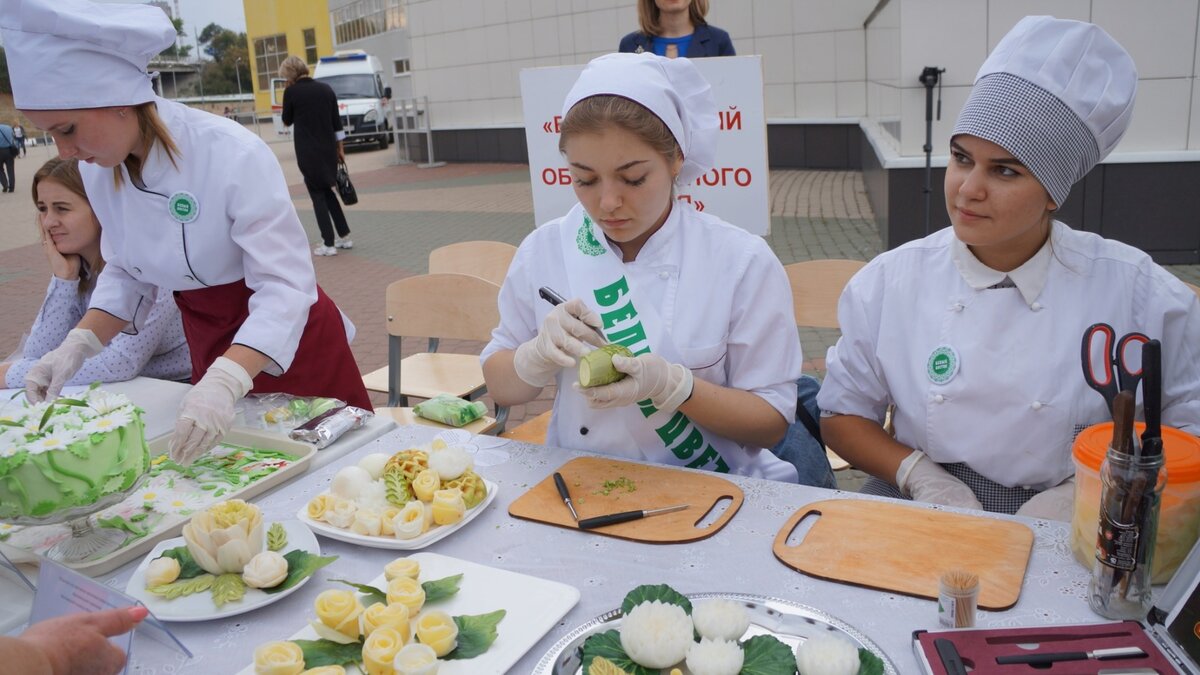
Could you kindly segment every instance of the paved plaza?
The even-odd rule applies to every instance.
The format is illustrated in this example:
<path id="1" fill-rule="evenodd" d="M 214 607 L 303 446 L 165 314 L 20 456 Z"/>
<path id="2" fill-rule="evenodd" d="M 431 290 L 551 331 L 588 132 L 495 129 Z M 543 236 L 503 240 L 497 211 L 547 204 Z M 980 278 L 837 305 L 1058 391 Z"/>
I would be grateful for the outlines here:
<path id="1" fill-rule="evenodd" d="M 351 151 L 347 160 L 360 197 L 358 205 L 346 209 L 355 247 L 334 257 L 314 258 L 318 281 L 356 325 L 359 332 L 352 346 L 360 372 L 375 370 L 388 362 L 383 293 L 390 281 L 427 272 L 428 252 L 444 244 L 477 239 L 505 241 L 517 245 L 534 226 L 529 167 L 511 164 L 455 164 L 429 169 L 397 164 L 394 149 L 385 151 Z M 822 258 L 870 259 L 881 251 L 881 243 L 859 171 L 774 170 L 770 174 L 771 233 L 767 240 L 783 263 Z M 38 242 L 34 208 L 30 198 L 30 176 L 51 154 L 53 148 L 37 147 L 16 162 L 18 187 L 15 193 L 0 194 L 0 316 L 0 358 L 14 351 L 38 312 L 48 281 L 48 268 Z M 312 242 L 319 240 L 311 205 L 296 167 L 291 141 L 270 141 L 284 169 L 296 208 Z M 807 329 L 800 331 L 808 372 L 823 376 L 825 349 L 837 339 L 837 331 Z M 511 410 L 510 427 L 549 409 L 554 393 L 549 387 L 539 399 Z M 1170 266 L 1170 270 L 1191 283 L 1200 284 L 1200 265 Z M 483 344 L 444 340 L 443 350 L 478 354 Z M 410 339 L 404 344 L 406 353 L 425 347 Z M 853 486 L 853 475 L 842 475 L 844 486 Z M 381 406 L 387 397 L 376 393 L 372 401 Z"/>

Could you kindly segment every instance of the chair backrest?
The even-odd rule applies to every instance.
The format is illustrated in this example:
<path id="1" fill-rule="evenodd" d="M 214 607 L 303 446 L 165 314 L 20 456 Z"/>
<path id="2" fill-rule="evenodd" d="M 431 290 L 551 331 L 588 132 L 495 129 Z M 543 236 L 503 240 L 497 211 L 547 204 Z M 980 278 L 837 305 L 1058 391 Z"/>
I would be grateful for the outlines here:
<path id="1" fill-rule="evenodd" d="M 822 259 L 794 263 L 785 266 L 792 290 L 796 325 L 821 328 L 838 328 L 837 305 L 842 292 L 848 282 L 866 263 L 861 261 L 837 259 Z"/>
<path id="2" fill-rule="evenodd" d="M 471 274 L 488 280 L 498 285 L 502 284 L 517 249 L 511 244 L 495 241 L 469 241 L 451 244 L 434 249 L 429 256 L 429 274 L 445 273 Z"/>
<path id="3" fill-rule="evenodd" d="M 457 339 L 489 342 L 492 330 L 500 323 L 498 304 L 499 285 L 485 279 L 467 274 L 443 274 L 414 275 L 394 282 L 386 288 L 385 301 L 388 334 L 395 337 L 415 337 Z"/>

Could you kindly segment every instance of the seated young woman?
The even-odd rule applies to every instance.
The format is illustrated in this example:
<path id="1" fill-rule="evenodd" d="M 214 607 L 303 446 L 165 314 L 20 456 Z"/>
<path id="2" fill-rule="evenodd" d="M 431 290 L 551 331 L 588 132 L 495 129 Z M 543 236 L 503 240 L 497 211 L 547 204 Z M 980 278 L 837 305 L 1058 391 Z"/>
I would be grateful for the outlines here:
<path id="1" fill-rule="evenodd" d="M 33 180 L 33 199 L 39 213 L 38 220 L 42 246 L 52 274 L 43 304 L 22 348 L 12 361 L 0 364 L 0 378 L 6 388 L 23 388 L 26 373 L 45 354 L 59 345 L 87 311 L 96 278 L 105 265 L 101 250 L 101 227 L 87 200 L 76 160 L 55 159 L 48 160 L 35 174 Z M 192 367 L 178 308 L 169 292 L 160 291 L 153 307 L 136 334 L 120 334 L 100 353 L 88 359 L 67 384 L 75 385 L 128 380 L 140 375 L 159 379 L 188 381 Z"/>
<path id="2" fill-rule="evenodd" d="M 1058 222 L 1054 217 L 1075 184 L 1118 143 L 1130 121 L 1138 77 L 1131 57 L 1107 33 L 1092 24 L 1027 16 L 1000 42 L 983 65 L 952 134 L 944 190 L 951 227 L 878 256 L 850 281 L 839 302 L 842 337 L 827 353 L 828 372 L 818 396 L 824 440 L 847 461 L 873 475 L 862 491 L 947 505 L 1063 520 L 1072 517 L 1072 440 L 1082 428 L 1111 419 L 1104 399 L 1087 385 L 1081 369 L 1081 340 L 1092 323 L 1108 322 L 1118 337 L 1135 330 L 1162 341 L 1164 424 L 1200 433 L 1200 304 L 1191 290 L 1140 250 Z M 880 427 L 888 404 L 894 404 L 894 439 Z"/>
<path id="3" fill-rule="evenodd" d="M 499 295 L 501 321 L 481 356 L 488 390 L 499 405 L 514 405 L 533 400 L 546 385 L 558 385 L 547 444 L 681 466 L 796 481 L 795 467 L 765 450 L 781 440 L 794 416 L 802 358 L 786 273 L 763 239 L 675 200 L 674 185 L 687 185 L 711 167 L 716 145 L 717 115 L 710 87 L 690 62 L 643 54 L 610 54 L 589 62 L 565 101 L 560 147 L 569 165 L 579 203 L 569 213 L 536 229 L 519 247 Z M 635 357 L 613 356 L 612 365 L 627 377 L 611 384 L 585 388 L 577 387 L 577 359 L 606 341 L 626 345 Z M 538 296 L 544 286 L 571 300 L 554 307 Z"/>

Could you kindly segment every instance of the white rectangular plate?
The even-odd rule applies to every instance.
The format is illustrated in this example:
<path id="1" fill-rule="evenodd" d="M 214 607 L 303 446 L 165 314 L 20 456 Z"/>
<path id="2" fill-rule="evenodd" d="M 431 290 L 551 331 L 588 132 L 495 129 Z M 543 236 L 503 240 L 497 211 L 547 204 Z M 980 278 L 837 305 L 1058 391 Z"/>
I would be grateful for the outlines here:
<path id="1" fill-rule="evenodd" d="M 299 519 L 315 532 L 323 536 L 353 544 L 376 548 L 396 550 L 415 550 L 423 548 L 455 532 L 480 515 L 495 498 L 498 488 L 496 483 L 483 479 L 488 491 L 483 501 L 465 512 L 463 519 L 451 525 L 434 526 L 424 534 L 415 538 L 406 540 L 388 536 L 377 536 L 363 535 L 309 518 L 307 512 L 307 502 L 302 506 L 296 514 Z"/>
<path id="2" fill-rule="evenodd" d="M 428 552 L 408 556 L 420 563 L 420 581 L 424 582 L 463 573 L 460 591 L 452 597 L 428 606 L 456 616 L 483 614 L 502 609 L 508 612 L 497 628 L 498 637 L 487 652 L 473 659 L 443 661 L 438 671 L 439 675 L 479 675 L 485 673 L 504 673 L 511 667 L 557 623 L 579 600 L 580 592 L 572 586 Z M 312 627 L 306 627 L 284 639 L 318 639 Z M 387 586 L 382 573 L 369 584 L 383 590 Z M 361 671 L 353 666 L 346 666 L 347 675 L 360 675 Z M 254 675 L 254 668 L 252 663 L 238 675 Z M 315 615 L 310 606 L 305 613 L 305 621 L 313 619 Z M 332 588 L 347 588 L 339 584 L 328 584 Z"/>

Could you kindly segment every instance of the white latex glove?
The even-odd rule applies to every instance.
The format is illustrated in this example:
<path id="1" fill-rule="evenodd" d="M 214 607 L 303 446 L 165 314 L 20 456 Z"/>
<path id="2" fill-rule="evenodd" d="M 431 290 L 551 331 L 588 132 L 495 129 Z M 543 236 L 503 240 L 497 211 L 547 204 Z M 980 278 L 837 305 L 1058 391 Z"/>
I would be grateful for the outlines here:
<path id="1" fill-rule="evenodd" d="M 632 358 L 614 355 L 612 361 L 614 368 L 620 372 L 626 373 L 627 377 L 611 384 L 588 388 L 584 388 L 575 383 L 576 390 L 583 394 L 592 408 L 606 408 L 627 406 L 649 398 L 657 409 L 672 413 L 691 396 L 694 384 L 692 372 L 683 365 L 671 363 L 656 354 L 643 354 Z"/>
<path id="2" fill-rule="evenodd" d="M 64 385 L 75 375 L 85 360 L 100 353 L 104 347 L 92 330 L 75 328 L 69 332 L 60 346 L 44 355 L 27 373 L 25 379 L 27 399 L 33 404 L 48 399 L 56 399 Z"/>
<path id="3" fill-rule="evenodd" d="M 1070 522 L 1073 518 L 1075 482 L 1073 477 L 1061 484 L 1043 491 L 1035 495 L 1027 501 L 1017 510 L 1016 515 L 1051 520 Z"/>
<path id="4" fill-rule="evenodd" d="M 186 466 L 213 447 L 229 429 L 234 417 L 234 403 L 246 395 L 253 386 L 252 379 L 245 369 L 227 357 L 218 357 L 200 380 L 181 400 L 175 431 L 170 443 L 169 452 L 172 460 Z"/>
<path id="5" fill-rule="evenodd" d="M 983 510 L 982 506 L 969 487 L 950 474 L 937 463 L 918 450 L 912 453 L 902 461 L 896 476 L 896 483 L 902 494 L 917 501 L 971 509 Z"/>
<path id="6" fill-rule="evenodd" d="M 580 299 L 573 299 L 555 307 L 545 318 L 537 336 L 519 346 L 514 353 L 514 369 L 521 380 L 534 387 L 542 387 L 553 383 L 559 370 L 575 366 L 577 358 L 592 350 L 585 343 L 596 347 L 603 346 L 605 342 L 597 331 L 601 325 L 601 318 Z"/>

